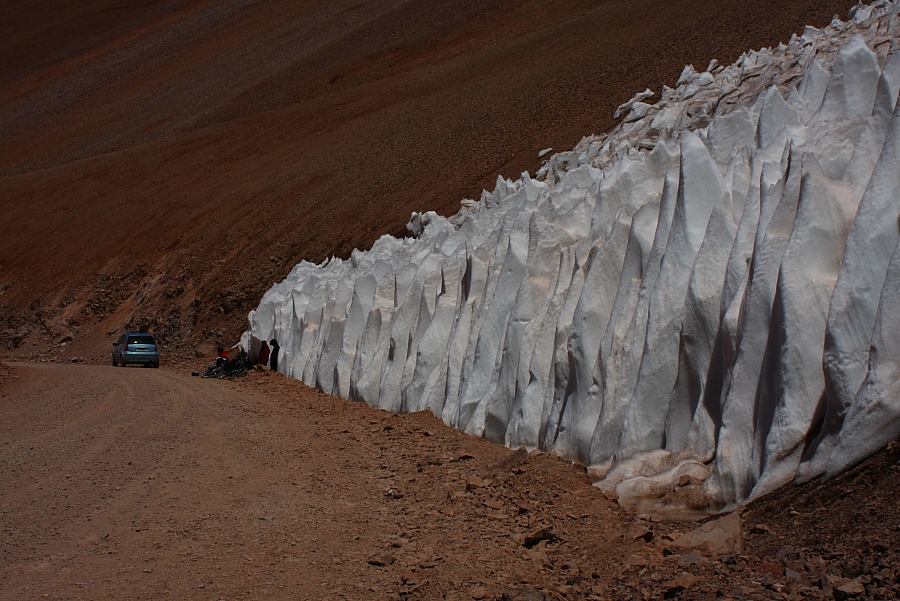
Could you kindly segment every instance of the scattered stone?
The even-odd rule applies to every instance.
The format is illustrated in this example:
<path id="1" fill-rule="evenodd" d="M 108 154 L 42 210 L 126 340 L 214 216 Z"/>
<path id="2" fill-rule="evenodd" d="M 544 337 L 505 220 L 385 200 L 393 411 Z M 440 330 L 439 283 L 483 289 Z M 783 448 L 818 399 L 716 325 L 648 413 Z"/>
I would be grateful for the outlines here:
<path id="1" fill-rule="evenodd" d="M 666 598 L 670 598 L 675 595 L 695 585 L 700 579 L 692 574 L 686 573 L 664 584 L 666 591 Z"/>
<path id="2" fill-rule="evenodd" d="M 375 566 L 383 567 L 392 565 L 396 560 L 393 556 L 386 552 L 380 552 L 370 556 L 367 560 L 367 562 L 372 565 Z"/>
<path id="3" fill-rule="evenodd" d="M 467 490 L 471 490 L 480 488 L 484 488 L 488 487 L 492 484 L 490 480 L 486 480 L 476 476 L 467 480 L 466 486 Z"/>
<path id="4" fill-rule="evenodd" d="M 630 566 L 648 566 L 649 562 L 646 558 L 635 555 L 630 555 L 625 561 L 625 565 Z"/>
<path id="5" fill-rule="evenodd" d="M 681 556 L 678 558 L 677 563 L 680 567 L 684 567 L 697 564 L 701 562 L 703 558 L 699 555 L 690 553 Z"/>
<path id="6" fill-rule="evenodd" d="M 635 522 L 627 529 L 623 537 L 625 543 L 630 543 L 639 540 L 643 540 L 646 542 L 650 542 L 653 538 L 653 531 L 642 522 Z"/>
<path id="7" fill-rule="evenodd" d="M 422 467 L 434 465 L 438 466 L 442 465 L 442 461 L 440 457 L 436 455 L 432 454 L 427 454 L 418 460 L 417 465 L 420 467 Z"/>
<path id="8" fill-rule="evenodd" d="M 480 586 L 475 588 L 469 593 L 472 599 L 480 600 L 485 598 L 488 596 L 488 592 L 486 588 Z"/>
<path id="9" fill-rule="evenodd" d="M 835 588 L 834 591 L 834 596 L 837 601 L 842 601 L 847 598 L 859 596 L 865 594 L 865 586 L 861 583 L 856 581 L 852 581 Z"/>
<path id="10" fill-rule="evenodd" d="M 501 597 L 502 601 L 546 601 L 547 598 L 545 594 L 539 591 L 532 589 L 511 589 L 504 592 Z"/>
<path id="11" fill-rule="evenodd" d="M 551 542 L 559 539 L 554 528 L 551 526 L 542 528 L 526 536 L 521 544 L 530 549 L 542 541 L 546 541 Z"/>
<path id="12" fill-rule="evenodd" d="M 784 546 L 777 552 L 776 556 L 779 561 L 783 561 L 787 560 L 791 561 L 800 558 L 795 547 L 789 546 Z"/>
<path id="13" fill-rule="evenodd" d="M 724 517 L 705 523 L 700 527 L 677 538 L 671 544 L 678 547 L 692 549 L 714 555 L 722 555 L 734 553 L 740 554 L 742 549 L 741 524 L 739 513 L 735 512 Z"/>
<path id="14" fill-rule="evenodd" d="M 779 592 L 785 586 L 772 580 L 769 574 L 766 572 L 760 582 L 760 584 L 765 588 Z"/>
<path id="15" fill-rule="evenodd" d="M 490 499 L 484 502 L 485 506 L 495 510 L 499 510 L 504 507 L 504 503 L 497 499 Z"/>
<path id="16" fill-rule="evenodd" d="M 514 504 L 519 508 L 520 513 L 531 512 L 535 511 L 535 506 L 527 501 L 521 500 L 514 500 Z"/>
<path id="17" fill-rule="evenodd" d="M 549 558 L 545 551 L 546 541 L 540 541 L 538 544 L 531 548 L 527 548 L 525 558 L 541 562 L 549 562 Z"/>
<path id="18" fill-rule="evenodd" d="M 768 533 L 770 530 L 769 526 L 762 524 L 756 524 L 750 529 L 750 533 L 759 535 Z"/>

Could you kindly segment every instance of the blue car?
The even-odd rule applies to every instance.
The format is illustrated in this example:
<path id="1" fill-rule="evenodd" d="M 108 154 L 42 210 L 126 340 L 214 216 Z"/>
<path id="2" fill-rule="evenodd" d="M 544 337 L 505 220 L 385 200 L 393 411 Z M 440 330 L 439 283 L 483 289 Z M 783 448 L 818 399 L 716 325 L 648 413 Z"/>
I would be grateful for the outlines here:
<path id="1" fill-rule="evenodd" d="M 113 343 L 114 349 L 112 355 L 112 365 L 125 367 L 128 363 L 148 365 L 153 368 L 158 368 L 160 359 L 156 340 L 151 334 L 143 333 L 127 333 L 120 336 L 117 342 Z"/>

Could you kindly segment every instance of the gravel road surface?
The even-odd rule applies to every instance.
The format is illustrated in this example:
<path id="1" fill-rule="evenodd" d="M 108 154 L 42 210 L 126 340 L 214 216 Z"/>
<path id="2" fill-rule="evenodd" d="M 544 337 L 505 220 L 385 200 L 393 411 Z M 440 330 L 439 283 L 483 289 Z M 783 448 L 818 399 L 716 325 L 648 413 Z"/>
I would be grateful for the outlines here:
<path id="1" fill-rule="evenodd" d="M 0 599 L 70 598 L 75 599 L 185 599 L 466 598 L 495 595 L 511 587 L 563 585 L 574 571 L 591 571 L 602 559 L 591 544 L 616 535 L 618 508 L 589 486 L 581 469 L 549 457 L 518 454 L 457 433 L 424 413 L 402 417 L 326 396 L 274 373 L 254 373 L 237 382 L 196 378 L 166 370 L 43 363 L 18 363 L 0 394 Z M 529 548 L 523 544 L 525 536 L 552 527 L 555 534 Z"/>

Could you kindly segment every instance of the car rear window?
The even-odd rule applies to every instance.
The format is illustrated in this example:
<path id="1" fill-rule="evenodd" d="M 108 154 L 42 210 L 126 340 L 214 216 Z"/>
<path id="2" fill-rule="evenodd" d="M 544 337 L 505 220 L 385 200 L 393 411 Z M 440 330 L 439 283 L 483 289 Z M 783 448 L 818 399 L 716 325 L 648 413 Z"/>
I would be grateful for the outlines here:
<path id="1" fill-rule="evenodd" d="M 156 343 L 153 337 L 154 336 L 147 335 L 129 336 L 126 344 L 138 344 L 155 345 Z"/>

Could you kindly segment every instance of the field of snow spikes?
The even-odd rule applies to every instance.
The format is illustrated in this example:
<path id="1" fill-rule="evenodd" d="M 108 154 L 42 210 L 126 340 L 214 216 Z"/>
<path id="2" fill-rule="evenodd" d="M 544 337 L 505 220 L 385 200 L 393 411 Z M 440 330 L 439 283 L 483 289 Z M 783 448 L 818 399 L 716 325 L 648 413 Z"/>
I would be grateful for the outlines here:
<path id="1" fill-rule="evenodd" d="M 604 490 L 615 490 L 623 504 L 718 510 L 768 492 L 793 480 L 839 473 L 900 435 L 900 338 L 900 114 L 895 111 L 900 83 L 900 4 L 882 1 L 853 9 L 849 21 L 806 31 L 785 45 L 745 54 L 733 66 L 685 67 L 675 89 L 664 88 L 657 102 L 649 89 L 619 108 L 623 121 L 608 133 L 586 137 L 571 151 L 553 155 L 534 176 L 503 180 L 448 220 L 433 213 L 413 214 L 407 238 L 382 237 L 370 250 L 317 265 L 303 262 L 268 292 L 250 318 L 243 344 L 252 350 L 275 336 L 281 344 L 280 370 L 328 393 L 397 412 L 432 411 L 450 426 L 516 448 L 540 449 L 588 464 Z"/>

